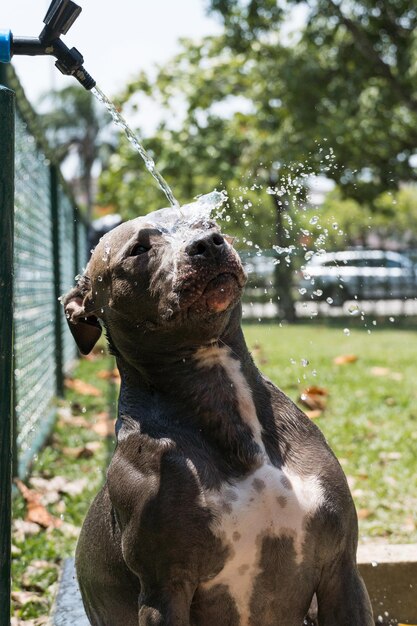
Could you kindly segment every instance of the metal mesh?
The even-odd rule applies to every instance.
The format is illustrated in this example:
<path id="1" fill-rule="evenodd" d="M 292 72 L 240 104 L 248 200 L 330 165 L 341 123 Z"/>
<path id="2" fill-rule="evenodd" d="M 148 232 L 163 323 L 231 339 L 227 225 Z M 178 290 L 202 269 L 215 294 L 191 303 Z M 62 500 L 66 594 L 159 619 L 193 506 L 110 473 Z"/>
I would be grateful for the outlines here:
<path id="1" fill-rule="evenodd" d="M 22 99 L 24 113 L 16 112 L 15 181 L 14 332 L 14 390 L 16 453 L 18 462 L 15 471 L 22 476 L 26 473 L 32 459 L 49 433 L 55 414 L 55 397 L 62 384 L 60 361 L 60 345 L 62 349 L 62 370 L 68 372 L 77 355 L 76 345 L 66 324 L 62 310 L 61 324 L 56 323 L 57 306 L 55 284 L 59 264 L 59 278 L 57 286 L 61 294 L 65 293 L 74 285 L 74 276 L 86 263 L 86 224 L 80 219 L 76 225 L 73 201 L 58 176 L 52 177 L 57 186 L 58 265 L 54 256 L 53 211 L 55 195 L 51 188 L 51 166 L 39 140 L 32 135 L 40 131 L 33 126 L 34 120 L 23 95 L 19 91 L 18 100 Z"/>
<path id="2" fill-rule="evenodd" d="M 74 221 L 74 207 L 62 187 L 58 191 L 58 212 L 60 260 L 60 293 L 65 294 L 73 286 L 77 263 L 75 262 Z M 76 345 L 67 324 L 63 323 L 61 328 L 63 356 L 63 363 L 64 371 L 68 372 L 72 365 L 77 355 Z"/>
<path id="3" fill-rule="evenodd" d="M 15 193 L 15 285 L 14 299 L 15 307 L 15 407 L 19 464 L 19 474 L 23 474 L 48 430 L 53 416 L 53 400 L 56 390 L 54 321 L 54 276 L 50 205 L 50 178 L 49 163 L 44 155 L 37 148 L 34 139 L 18 114 L 16 120 L 16 170 Z"/>

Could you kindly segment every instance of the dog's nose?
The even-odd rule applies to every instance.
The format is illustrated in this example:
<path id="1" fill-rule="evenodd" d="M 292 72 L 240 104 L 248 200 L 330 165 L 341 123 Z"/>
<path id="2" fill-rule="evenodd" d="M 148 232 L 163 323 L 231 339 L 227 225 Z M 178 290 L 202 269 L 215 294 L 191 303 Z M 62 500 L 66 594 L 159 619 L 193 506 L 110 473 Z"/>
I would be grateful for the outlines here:
<path id="1" fill-rule="evenodd" d="M 195 256 L 210 257 L 219 254 L 224 248 L 226 244 L 225 240 L 220 233 L 210 233 L 210 234 L 198 237 L 194 240 L 186 247 L 186 251 L 189 256 Z"/>

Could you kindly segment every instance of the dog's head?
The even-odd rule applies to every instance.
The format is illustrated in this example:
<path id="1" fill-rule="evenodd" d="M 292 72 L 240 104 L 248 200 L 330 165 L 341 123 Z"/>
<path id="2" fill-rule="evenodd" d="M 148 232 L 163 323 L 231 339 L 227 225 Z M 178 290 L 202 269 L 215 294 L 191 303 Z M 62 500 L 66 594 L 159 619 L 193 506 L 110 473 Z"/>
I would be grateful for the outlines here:
<path id="1" fill-rule="evenodd" d="M 145 216 L 126 222 L 104 236 L 95 249 L 83 276 L 79 277 L 77 286 L 64 297 L 65 314 L 81 352 L 89 353 L 102 332 L 98 318 L 103 322 L 115 350 L 124 353 L 124 347 L 133 342 L 144 343 L 155 341 L 155 336 L 164 337 L 163 341 L 192 345 L 217 339 L 225 330 L 233 314 L 240 315 L 239 301 L 246 277 L 239 258 L 228 237 L 222 235 L 216 223 L 208 218 L 190 221 L 187 216 L 171 209 L 163 209 Z"/>

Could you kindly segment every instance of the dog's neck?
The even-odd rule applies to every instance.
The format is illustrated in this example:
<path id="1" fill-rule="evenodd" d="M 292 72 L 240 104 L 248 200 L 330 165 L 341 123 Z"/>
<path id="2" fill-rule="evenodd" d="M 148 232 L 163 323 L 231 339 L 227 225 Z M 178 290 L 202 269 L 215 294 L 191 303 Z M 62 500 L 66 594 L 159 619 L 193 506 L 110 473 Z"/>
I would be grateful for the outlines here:
<path id="1" fill-rule="evenodd" d="M 260 464 L 262 445 L 261 429 L 253 396 L 253 388 L 259 380 L 260 374 L 253 362 L 248 350 L 240 326 L 231 333 L 226 333 L 218 340 L 171 351 L 166 346 L 163 354 L 141 354 L 136 363 L 128 362 L 121 357 L 117 358 L 122 380 L 119 404 L 119 413 L 129 415 L 141 422 L 148 421 L 150 412 L 157 416 L 159 411 L 168 411 L 173 420 L 204 432 L 205 437 L 243 471 Z"/>

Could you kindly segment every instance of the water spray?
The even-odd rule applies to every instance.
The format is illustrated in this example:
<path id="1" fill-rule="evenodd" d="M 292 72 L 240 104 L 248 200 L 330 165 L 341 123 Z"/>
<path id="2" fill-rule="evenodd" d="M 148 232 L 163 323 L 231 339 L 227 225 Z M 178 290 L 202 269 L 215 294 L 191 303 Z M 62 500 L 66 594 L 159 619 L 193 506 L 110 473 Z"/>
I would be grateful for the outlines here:
<path id="1" fill-rule="evenodd" d="M 65 36 L 81 12 L 82 8 L 70 0 L 53 0 L 43 21 L 45 25 L 39 37 L 15 37 L 10 30 L 0 30 L 0 62 L 9 63 L 14 55 L 25 55 L 34 56 L 47 55 L 54 56 L 57 60 L 55 64 L 62 74 L 74 76 L 86 90 L 90 90 L 96 85 L 95 81 L 83 67 L 84 60 L 82 54 L 74 47 L 69 49 L 61 39 L 61 34 Z"/>

